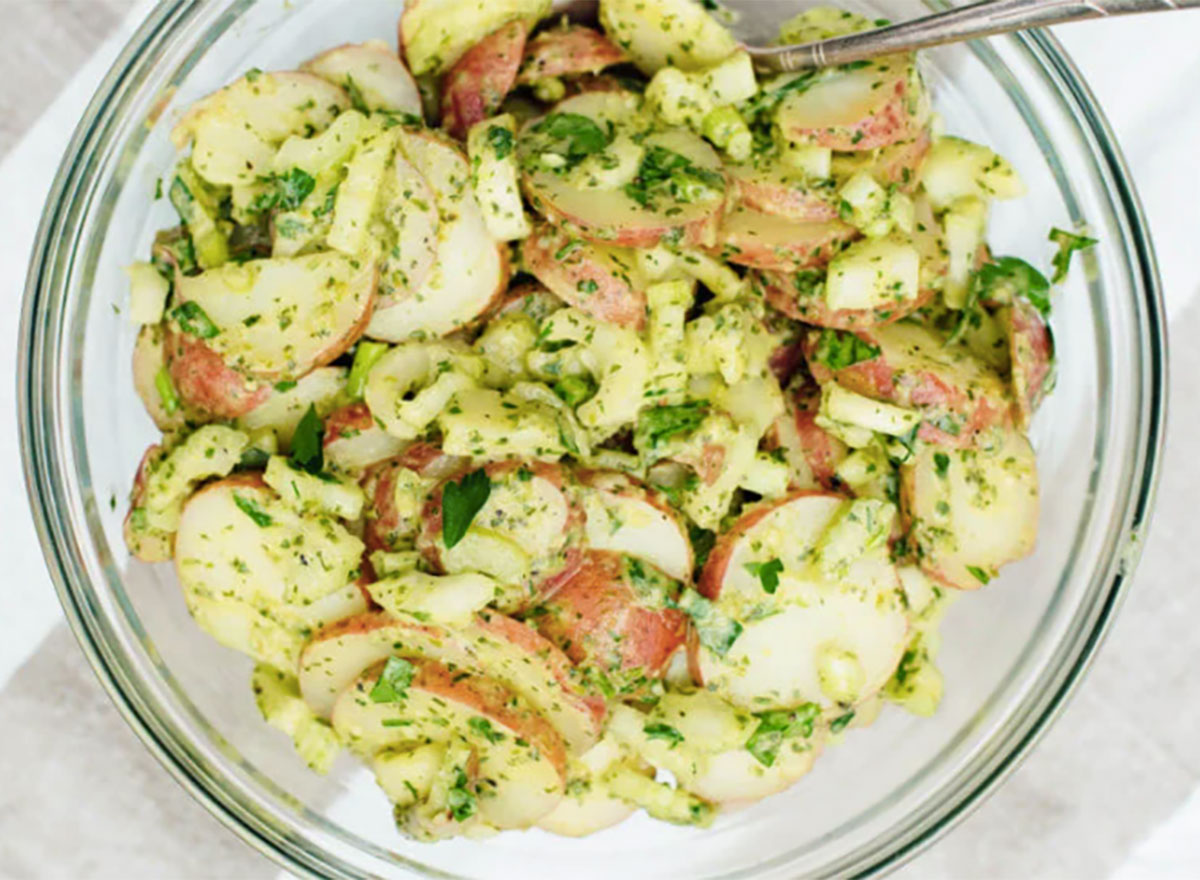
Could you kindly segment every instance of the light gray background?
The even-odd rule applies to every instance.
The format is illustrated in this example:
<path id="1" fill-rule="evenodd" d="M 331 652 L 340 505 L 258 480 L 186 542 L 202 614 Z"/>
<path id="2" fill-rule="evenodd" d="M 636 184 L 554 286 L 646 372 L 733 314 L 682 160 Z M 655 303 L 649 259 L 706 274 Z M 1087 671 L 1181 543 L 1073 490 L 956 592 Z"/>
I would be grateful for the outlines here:
<path id="1" fill-rule="evenodd" d="M 1056 727 L 1002 789 L 953 832 L 903 871 L 902 876 L 946 878 L 1200 876 L 1200 805 L 1185 805 L 1200 781 L 1200 558 L 1189 553 L 1200 534 L 1195 512 L 1200 490 L 1200 467 L 1193 462 L 1200 419 L 1192 408 L 1200 396 L 1200 260 L 1193 249 L 1173 248 L 1163 269 L 1173 288 L 1171 425 L 1158 513 L 1133 590 L 1093 671 Z M 0 878 L 264 878 L 277 876 L 276 868 L 223 829 L 158 767 L 110 705 L 64 625 L 60 625 L 0 692 Z M 0 160 L 129 10 L 135 0 L 0 0 Z M 1175 110 L 1196 107 L 1200 64 L 1193 64 L 1181 90 L 1158 113 L 1168 124 L 1159 128 L 1138 120 L 1139 96 L 1128 97 L 1129 107 L 1108 106 L 1140 181 L 1156 235 L 1179 242 L 1178 226 L 1200 233 L 1196 154 L 1200 149 L 1199 127 L 1174 127 Z M 1167 185 L 1147 188 L 1141 174 L 1164 162 L 1157 146 L 1174 136 L 1192 136 L 1191 145 L 1171 152 L 1193 158 Z M 1168 861 L 1151 867 L 1138 844 L 1172 819 L 1177 827 Z M 1126 59 L 1129 78 L 1162 91 L 1144 59 Z M 1194 34 L 1192 60 L 1200 43 L 1200 17 L 1189 13 L 1177 23 Z M 1117 45 L 1115 23 L 1094 26 L 1095 39 Z M 1086 31 L 1068 43 L 1078 56 L 1089 46 Z M 5 290 L 7 309 L 17 309 L 18 291 Z M 13 381 L 6 365 L 0 380 Z"/>

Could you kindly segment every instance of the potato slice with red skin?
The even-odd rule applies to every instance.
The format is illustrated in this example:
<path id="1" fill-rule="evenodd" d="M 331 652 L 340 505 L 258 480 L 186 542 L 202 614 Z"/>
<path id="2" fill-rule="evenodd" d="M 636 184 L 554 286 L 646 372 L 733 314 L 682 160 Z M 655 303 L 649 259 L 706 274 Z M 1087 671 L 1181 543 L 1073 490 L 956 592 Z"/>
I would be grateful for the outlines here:
<path id="1" fill-rule="evenodd" d="M 851 226 L 838 220 L 815 222 L 797 222 L 766 214 L 743 205 L 739 205 L 724 216 L 717 244 L 708 250 L 729 262 L 758 269 L 791 272 L 824 266 L 843 245 L 859 237 L 858 231 Z"/>
<path id="2" fill-rule="evenodd" d="M 736 187 L 739 202 L 754 211 L 797 222 L 827 222 L 839 219 L 836 190 L 829 188 L 816 188 L 806 181 L 802 172 L 790 172 L 777 163 L 764 164 L 753 161 L 749 163 L 728 165 L 727 170 Z"/>
<path id="3" fill-rule="evenodd" d="M 522 244 L 522 256 L 525 268 L 538 278 L 548 289 L 565 302 L 600 320 L 641 331 L 644 326 L 647 307 L 645 293 L 635 284 L 632 254 L 613 247 L 582 241 L 559 229 L 543 223 Z"/>
<path id="4" fill-rule="evenodd" d="M 1022 430 L 1027 430 L 1034 414 L 1053 384 L 1054 342 L 1050 330 L 1037 310 L 1025 300 L 1016 299 L 1008 310 L 1011 367 L 1016 425 Z"/>
<path id="5" fill-rule="evenodd" d="M 693 552 L 686 524 L 662 494 L 629 475 L 615 471 L 579 471 L 577 475 L 584 487 L 583 507 L 587 514 L 586 537 L 589 546 L 595 549 L 619 552 L 645 560 L 670 577 L 680 581 L 690 581 L 693 569 Z"/>
<path id="6" fill-rule="evenodd" d="M 389 434 L 378 425 L 366 404 L 361 401 L 335 409 L 325 420 L 323 446 L 326 460 L 341 471 L 355 471 L 367 468 L 392 458 L 404 451 L 406 443 Z"/>
<path id="7" fill-rule="evenodd" d="M 470 127 L 494 114 L 516 82 L 528 32 L 527 22 L 517 20 L 505 24 L 484 38 L 465 53 L 447 73 L 442 85 L 442 124 L 448 132 L 459 139 L 464 139 Z"/>
<path id="8" fill-rule="evenodd" d="M 460 457 L 447 455 L 431 444 L 417 442 L 395 457 L 371 467 L 363 477 L 363 487 L 368 499 L 368 507 L 364 522 L 363 538 L 368 551 L 400 549 L 401 545 L 417 536 L 422 526 L 422 513 L 419 509 L 410 515 L 399 510 L 396 501 L 396 491 L 402 472 L 407 472 L 409 481 L 414 477 L 430 491 L 441 480 L 463 469 L 467 462 Z"/>
<path id="9" fill-rule="evenodd" d="M 167 335 L 163 324 L 142 326 L 135 341 L 132 359 L 132 370 L 134 387 L 147 413 L 160 431 L 167 432 L 183 428 L 187 421 L 186 407 L 181 406 L 169 414 L 156 385 L 157 374 L 166 366 L 165 340 Z"/>
<path id="10" fill-rule="evenodd" d="M 818 145 L 840 151 L 865 151 L 916 138 L 924 127 L 929 113 L 928 99 L 912 55 L 895 55 L 878 59 L 859 69 L 831 73 L 805 90 L 794 92 L 784 97 L 777 111 L 776 119 L 785 137 L 795 142 Z"/>
<path id="11" fill-rule="evenodd" d="M 811 382 L 798 382 L 785 393 L 786 410 L 769 429 L 764 439 L 767 448 L 781 450 L 791 472 L 790 487 L 797 489 L 820 487 L 831 490 L 836 486 L 835 468 L 848 453 L 846 445 L 815 423 L 822 395 L 819 386 Z"/>
<path id="12" fill-rule="evenodd" d="M 639 595 L 639 572 L 664 582 L 674 583 L 647 564 L 618 553 L 588 549 L 583 553 L 578 567 L 546 585 L 546 598 L 539 605 L 534 619 L 540 632 L 558 645 L 577 665 L 594 667 L 607 676 L 634 677 L 627 683 L 637 692 L 642 679 L 651 680 L 661 677 L 673 656 L 685 642 L 687 617 L 683 612 L 665 605 L 666 596 Z"/>
<path id="13" fill-rule="evenodd" d="M 832 160 L 832 171 L 834 179 L 839 185 L 857 172 L 865 170 L 881 185 L 895 184 L 902 192 L 913 193 L 920 183 L 920 168 L 932 144 L 932 136 L 927 126 L 912 138 L 897 142 L 870 152 L 843 153 L 835 154 Z"/>
<path id="14" fill-rule="evenodd" d="M 924 418 L 917 435 L 926 442 L 952 446 L 970 446 L 977 432 L 1007 423 L 1011 416 L 1011 401 L 1007 387 L 998 374 L 958 346 L 947 347 L 942 337 L 930 328 L 910 323 L 898 323 L 856 333 L 860 338 L 881 350 L 878 356 L 838 370 L 832 370 L 812 357 L 820 334 L 811 331 L 806 343 L 810 372 L 820 384 L 833 380 L 846 389 L 868 397 L 920 411 Z"/>
<path id="15" fill-rule="evenodd" d="M 420 117 L 422 113 L 420 93 L 413 78 L 404 64 L 384 41 L 372 40 L 361 44 L 348 44 L 324 51 L 304 63 L 301 68 L 349 90 L 351 81 L 370 111 L 406 112 Z"/>
<path id="16" fill-rule="evenodd" d="M 1036 457 L 1027 437 L 1009 426 L 981 434 L 972 448 L 942 449 L 931 445 L 919 448 L 914 459 L 900 468 L 901 510 L 912 541 L 918 549 L 918 564 L 929 577 L 947 586 L 964 590 L 978 589 L 996 575 L 1001 566 L 1031 554 L 1036 542 L 1039 505 Z"/>
<path id="17" fill-rule="evenodd" d="M 605 35 L 595 29 L 581 25 L 571 24 L 541 31 L 527 43 L 517 80 L 519 84 L 530 85 L 540 79 L 551 77 L 567 77 L 585 74 L 597 74 L 605 68 L 628 60 L 625 53 Z"/>
<path id="18" fill-rule="evenodd" d="M 327 717 L 339 695 L 368 667 L 390 656 L 421 657 L 493 677 L 531 703 L 560 733 L 573 753 L 585 752 L 600 736 L 606 712 L 605 700 L 584 690 L 569 659 L 561 651 L 526 624 L 487 610 L 479 615 L 468 626 L 452 629 L 404 615 L 395 616 L 383 611 L 373 611 L 342 620 L 317 632 L 303 651 L 299 665 L 300 688 L 308 705 L 318 714 Z"/>
<path id="19" fill-rule="evenodd" d="M 234 419 L 247 413 L 267 399 L 271 390 L 268 384 L 251 379 L 226 364 L 223 358 L 202 340 L 184 332 L 167 329 L 165 340 L 168 370 L 172 382 L 181 399 L 189 406 L 217 419 Z"/>
<path id="20" fill-rule="evenodd" d="M 869 309 L 830 309 L 819 290 L 814 294 L 809 278 L 780 272 L 759 272 L 751 275 L 752 283 L 760 290 L 770 305 L 789 317 L 813 325 L 845 330 L 861 330 L 898 321 L 928 304 L 936 295 L 936 290 L 924 287 L 914 298 Z"/>
<path id="21" fill-rule="evenodd" d="M 151 563 L 169 561 L 173 558 L 174 548 L 174 535 L 150 529 L 135 529 L 134 524 L 134 510 L 143 506 L 146 493 L 150 469 L 166 452 L 161 445 L 156 444 L 149 447 L 143 455 L 136 472 L 130 496 L 130 507 L 123 521 L 123 535 L 127 549 L 138 560 Z"/>
<path id="22" fill-rule="evenodd" d="M 522 184 L 531 206 L 553 224 L 564 226 L 585 239 L 625 247 L 652 247 L 666 240 L 680 248 L 714 244 L 720 215 L 725 206 L 725 193 L 714 188 L 706 197 L 687 203 L 664 197 L 651 207 L 645 207 L 626 194 L 623 187 L 609 189 L 578 187 L 552 170 L 541 167 L 531 152 L 538 148 L 531 132 L 539 120 L 533 120 L 522 130 L 517 151 L 523 167 Z M 640 100 L 629 92 L 590 91 L 563 100 L 552 109 L 551 114 L 578 114 L 589 118 L 605 130 L 610 122 L 619 127 L 633 117 Z M 710 145 L 691 131 L 680 128 L 662 128 L 647 134 L 640 143 L 647 148 L 659 147 L 681 155 L 699 168 L 724 177 L 723 163 Z"/>
<path id="23" fill-rule="evenodd" d="M 384 664 L 369 669 L 336 703 L 331 719 L 335 730 L 359 753 L 373 756 L 382 748 L 421 744 L 461 738 L 470 743 L 474 757 L 465 769 L 470 789 L 476 796 L 480 820 L 495 828 L 526 828 L 554 809 L 562 799 L 566 775 L 566 752 L 562 740 L 546 720 L 503 685 L 484 675 L 465 673 L 431 660 L 410 661 L 416 669 L 401 702 L 375 702 L 370 698 Z"/>
<path id="24" fill-rule="evenodd" d="M 554 462 L 507 460 L 485 464 L 482 468 L 491 481 L 491 494 L 472 522 L 472 528 L 486 529 L 512 541 L 532 558 L 528 583 L 520 585 L 532 596 L 542 592 L 542 584 L 574 569 L 577 564 L 585 516 L 574 492 L 574 478 L 566 468 Z M 442 508 L 445 480 L 430 493 L 423 514 L 423 526 L 416 545 L 436 572 L 447 571 L 445 546 L 442 539 Z"/>

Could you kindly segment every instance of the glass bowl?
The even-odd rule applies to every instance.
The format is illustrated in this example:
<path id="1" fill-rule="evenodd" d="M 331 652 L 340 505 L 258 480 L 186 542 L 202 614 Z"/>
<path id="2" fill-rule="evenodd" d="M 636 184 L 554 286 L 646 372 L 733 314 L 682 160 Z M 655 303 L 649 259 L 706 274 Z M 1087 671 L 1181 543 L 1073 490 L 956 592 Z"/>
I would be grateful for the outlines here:
<path id="1" fill-rule="evenodd" d="M 1053 324 L 1060 351 L 1058 389 L 1038 417 L 1033 434 L 1045 487 L 1037 554 L 953 606 L 944 625 L 945 701 L 933 720 L 919 720 L 893 708 L 822 757 L 811 776 L 786 793 L 722 817 L 707 831 L 666 826 L 640 816 L 591 838 L 570 841 L 539 832 L 511 833 L 486 841 L 420 845 L 400 838 L 369 772 L 345 758 L 327 779 L 308 773 L 283 737 L 260 721 L 248 684 L 250 662 L 216 645 L 189 619 L 171 567 L 130 562 L 120 534 L 126 494 L 141 451 L 157 437 L 132 388 L 129 366 L 135 330 L 122 314 L 128 287 L 120 267 L 146 254 L 155 229 L 175 222 L 166 200 L 154 201 L 156 180 L 174 161 L 167 133 L 181 107 L 250 68 L 286 68 L 332 44 L 394 35 L 401 0 L 212 0 L 166 0 L 155 9 L 120 56 L 79 124 L 46 207 L 25 293 L 19 372 L 20 415 L 29 490 L 47 561 L 77 638 L 117 706 L 165 767 L 222 822 L 294 872 L 342 878 L 412 873 L 430 876 L 673 878 L 853 875 L 892 868 L 948 828 L 1006 774 L 1055 717 L 1105 633 L 1136 559 L 1151 505 L 1164 418 L 1165 341 L 1158 279 L 1145 223 L 1114 137 L 1078 74 L 1050 36 L 1035 33 L 929 52 L 928 70 L 947 129 L 993 146 L 1015 163 L 1030 186 L 1027 199 L 996 206 L 992 239 L 996 249 L 1045 265 L 1047 227 L 1086 221 L 1102 244 L 1080 262 L 1058 300 Z M 916 1 L 859 5 L 861 11 L 900 20 L 926 10 Z M 800 4 L 778 2 L 781 15 Z"/>

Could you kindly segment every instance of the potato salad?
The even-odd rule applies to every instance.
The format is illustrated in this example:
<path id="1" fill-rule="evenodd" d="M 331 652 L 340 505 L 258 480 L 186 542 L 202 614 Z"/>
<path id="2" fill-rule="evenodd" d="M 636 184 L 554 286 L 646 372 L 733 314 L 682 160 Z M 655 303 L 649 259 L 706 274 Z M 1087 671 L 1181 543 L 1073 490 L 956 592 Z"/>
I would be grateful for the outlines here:
<path id="1" fill-rule="evenodd" d="M 358 759 L 376 775 L 402 833 L 423 841 L 533 828 L 578 837 L 617 825 L 639 809 L 665 822 L 696 826 L 795 784 L 848 729 L 869 725 L 887 702 L 930 716 L 941 698 L 938 623 L 950 597 L 980 588 L 1034 548 L 1038 516 L 1036 456 L 1025 433 L 1055 374 L 1049 299 L 1085 235 L 1053 229 L 1053 272 L 988 249 L 989 205 L 1025 192 L 1018 171 L 988 147 L 943 132 L 915 57 L 905 54 L 801 73 L 760 76 L 713 6 L 685 0 L 600 0 L 598 24 L 554 16 L 549 0 L 410 0 L 399 24 L 400 52 L 381 40 L 333 48 L 286 71 L 253 70 L 190 106 L 171 132 L 181 157 L 158 188 L 180 217 L 130 269 L 134 384 L 161 436 L 137 467 L 124 534 L 133 558 L 172 564 L 194 621 L 221 644 L 254 659 L 251 687 L 263 716 L 319 774 Z M 877 27 L 880 22 L 821 6 L 785 22 L 778 41 L 800 42 Z"/>

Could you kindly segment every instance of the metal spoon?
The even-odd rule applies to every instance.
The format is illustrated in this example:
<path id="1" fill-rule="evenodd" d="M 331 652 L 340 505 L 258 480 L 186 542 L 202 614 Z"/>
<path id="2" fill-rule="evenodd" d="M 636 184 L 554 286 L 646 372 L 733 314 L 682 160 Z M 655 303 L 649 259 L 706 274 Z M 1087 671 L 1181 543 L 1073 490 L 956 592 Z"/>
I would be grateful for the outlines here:
<path id="1" fill-rule="evenodd" d="M 974 4 L 869 31 L 798 45 L 771 47 L 745 46 L 760 70 L 791 71 L 849 63 L 892 53 L 908 51 L 1014 31 L 1080 20 L 1135 13 L 1200 7 L 1200 0 L 987 0 Z M 742 4 L 730 2 L 732 9 Z"/>

